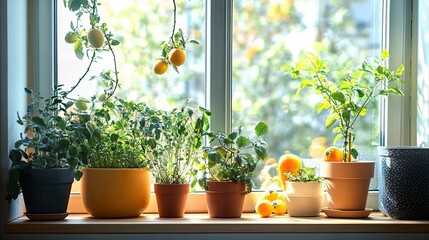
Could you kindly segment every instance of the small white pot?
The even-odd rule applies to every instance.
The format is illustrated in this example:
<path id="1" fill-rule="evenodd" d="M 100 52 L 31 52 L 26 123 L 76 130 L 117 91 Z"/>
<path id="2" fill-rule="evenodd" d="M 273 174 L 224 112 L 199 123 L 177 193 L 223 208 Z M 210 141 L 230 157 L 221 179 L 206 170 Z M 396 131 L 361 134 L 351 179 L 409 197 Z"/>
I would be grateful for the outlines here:
<path id="1" fill-rule="evenodd" d="M 294 217 L 303 217 L 318 216 L 320 212 L 322 206 L 323 200 L 323 191 L 321 182 L 291 182 L 287 181 L 286 183 L 287 185 L 285 197 L 285 201 L 288 211 L 289 216 Z"/>

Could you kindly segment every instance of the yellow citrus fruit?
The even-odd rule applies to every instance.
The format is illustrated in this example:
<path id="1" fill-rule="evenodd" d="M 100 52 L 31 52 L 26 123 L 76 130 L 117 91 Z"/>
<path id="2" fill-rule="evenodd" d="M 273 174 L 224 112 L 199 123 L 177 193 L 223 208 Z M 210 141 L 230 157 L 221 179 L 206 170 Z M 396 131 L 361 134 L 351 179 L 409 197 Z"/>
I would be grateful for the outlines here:
<path id="1" fill-rule="evenodd" d="M 278 200 L 276 200 L 272 202 L 273 208 L 273 213 L 277 215 L 281 215 L 286 213 L 286 205 L 284 201 Z"/>
<path id="2" fill-rule="evenodd" d="M 279 200 L 285 202 L 285 196 L 283 194 L 279 194 L 277 200 Z"/>
<path id="3" fill-rule="evenodd" d="M 98 99 L 101 103 L 102 102 L 106 101 L 106 97 L 105 92 L 101 92 L 98 97 Z"/>
<path id="4" fill-rule="evenodd" d="M 286 189 L 285 181 L 287 180 L 287 175 L 286 177 L 285 172 L 287 172 L 297 174 L 296 170 L 302 168 L 302 163 L 299 157 L 293 154 L 285 154 L 280 157 L 278 165 L 278 174 L 280 177 L 282 190 Z"/>
<path id="5" fill-rule="evenodd" d="M 78 35 L 76 33 L 72 32 L 67 32 L 66 36 L 65 37 L 65 41 L 68 43 L 75 43 L 78 39 Z"/>
<path id="6" fill-rule="evenodd" d="M 153 71 L 157 74 L 160 75 L 164 74 L 167 70 L 168 69 L 168 65 L 167 62 L 166 62 L 162 60 L 158 60 L 154 63 L 153 67 Z"/>
<path id="7" fill-rule="evenodd" d="M 87 104 L 88 100 L 84 99 L 86 98 L 80 97 L 79 98 L 75 103 L 75 107 L 79 110 L 86 110 L 88 109 L 88 105 Z"/>
<path id="8" fill-rule="evenodd" d="M 100 30 L 96 28 L 93 28 L 89 30 L 88 35 L 88 40 L 92 47 L 93 46 L 95 48 L 99 48 L 103 45 L 104 41 L 104 36 L 101 30 Z"/>
<path id="9" fill-rule="evenodd" d="M 273 208 L 272 204 L 270 201 L 266 200 L 260 200 L 256 205 L 255 210 L 258 215 L 262 217 L 268 217 L 272 214 Z"/>
<path id="10" fill-rule="evenodd" d="M 278 192 L 275 190 L 266 190 L 266 191 L 263 196 L 263 199 L 269 200 L 271 202 L 275 201 L 278 197 Z"/>
<path id="11" fill-rule="evenodd" d="M 333 162 L 342 162 L 344 157 L 342 150 L 336 147 L 329 147 L 325 150 L 323 158 L 324 161 Z"/>
<path id="12" fill-rule="evenodd" d="M 169 57 L 168 58 L 171 63 L 171 64 L 178 67 L 184 64 L 186 60 L 186 54 L 184 50 L 179 49 L 175 48 L 176 49 L 172 49 L 169 53 Z"/>

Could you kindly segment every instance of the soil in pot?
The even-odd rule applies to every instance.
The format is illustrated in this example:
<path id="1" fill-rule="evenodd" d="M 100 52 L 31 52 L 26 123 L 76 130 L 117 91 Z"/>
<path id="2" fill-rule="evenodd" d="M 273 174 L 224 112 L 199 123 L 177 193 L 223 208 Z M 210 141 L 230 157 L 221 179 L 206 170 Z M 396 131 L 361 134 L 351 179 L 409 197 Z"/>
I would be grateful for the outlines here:
<path id="1" fill-rule="evenodd" d="M 20 182 L 22 189 L 26 210 L 26 214 L 30 216 L 35 216 L 33 220 L 52 220 L 47 217 L 42 215 L 50 214 L 56 216 L 56 220 L 64 219 L 67 215 L 66 211 L 67 211 L 71 187 L 74 180 L 74 170 L 66 168 L 54 168 L 52 169 L 38 169 L 24 170 L 20 171 Z"/>
<path id="2" fill-rule="evenodd" d="M 212 218 L 240 218 L 242 213 L 243 206 L 246 192 L 245 190 L 246 188 L 244 183 L 229 182 L 223 181 L 208 181 L 207 184 L 209 188 L 206 192 L 206 199 L 208 210 L 209 216 Z"/>
<path id="3" fill-rule="evenodd" d="M 156 196 L 157 203 L 159 215 L 162 218 L 183 218 L 185 213 L 186 204 L 187 198 L 189 192 L 190 186 L 189 184 L 154 184 L 154 189 Z"/>

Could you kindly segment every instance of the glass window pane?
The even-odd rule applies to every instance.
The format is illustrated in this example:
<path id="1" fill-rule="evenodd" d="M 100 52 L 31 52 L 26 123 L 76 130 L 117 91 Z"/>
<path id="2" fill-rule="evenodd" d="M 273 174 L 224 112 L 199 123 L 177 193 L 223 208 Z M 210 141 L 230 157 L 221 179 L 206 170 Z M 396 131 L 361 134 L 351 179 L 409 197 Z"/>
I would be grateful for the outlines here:
<path id="1" fill-rule="evenodd" d="M 234 1 L 233 18 L 233 84 L 232 123 L 234 129 L 242 126 L 249 131 L 258 121 L 263 120 L 269 125 L 271 130 L 265 139 L 269 144 L 269 155 L 277 160 L 287 150 L 305 159 L 308 165 L 315 165 L 327 145 L 332 145 L 334 135 L 324 127 L 326 113 L 319 114 L 312 108 L 317 97 L 309 92 L 302 92 L 299 99 L 294 98 L 299 82 L 285 77 L 279 68 L 286 64 L 293 64 L 306 52 L 316 53 L 340 67 L 346 59 L 351 67 L 356 67 L 364 60 L 371 60 L 381 54 L 381 1 L 375 0 L 344 1 L 324 0 L 251 0 L 247 1 Z M 363 148 L 360 156 L 375 161 L 375 146 L 379 144 L 379 115 L 377 103 L 374 103 L 365 118 L 360 118 L 361 122 L 355 126 L 358 136 L 355 144 Z M 273 184 L 273 178 L 276 174 L 275 164 L 260 166 L 260 172 L 255 173 L 255 183 L 263 188 Z"/>
<path id="2" fill-rule="evenodd" d="M 106 0 L 99 1 L 102 5 L 99 9 L 102 22 L 106 22 L 109 28 L 121 44 L 114 48 L 118 65 L 121 89 L 117 92 L 117 96 L 130 100 L 143 101 L 153 107 L 166 109 L 182 105 L 186 99 L 191 98 L 197 100 L 200 105 L 204 105 L 205 73 L 205 1 L 201 0 L 192 1 L 182 0 L 176 0 L 177 8 L 177 16 L 176 29 L 181 28 L 185 36 L 196 40 L 201 44 L 197 45 L 188 43 L 187 48 L 187 62 L 179 68 L 179 75 L 170 66 L 165 75 L 157 75 L 151 70 L 155 59 L 161 56 L 161 41 L 168 41 L 172 31 L 173 23 L 173 1 L 131 0 Z M 80 60 L 74 55 L 73 44 L 69 44 L 64 41 L 64 37 L 70 29 L 70 22 L 76 19 L 73 13 L 64 8 L 63 1 L 58 1 L 57 17 L 58 55 L 58 84 L 65 84 L 66 89 L 74 85 L 83 74 L 89 63 L 89 59 Z M 103 91 L 103 87 L 96 81 L 88 81 L 90 76 L 98 75 L 102 70 L 113 69 L 111 53 L 105 53 L 102 59 L 91 70 L 82 84 L 73 93 L 73 97 L 81 96 L 88 97 Z"/>
<path id="3" fill-rule="evenodd" d="M 429 24 L 429 2 L 425 1 L 419 1 L 419 16 L 418 23 L 419 23 L 418 30 L 418 63 L 417 96 L 417 144 L 424 146 L 429 147 L 429 30 L 428 32 Z"/>

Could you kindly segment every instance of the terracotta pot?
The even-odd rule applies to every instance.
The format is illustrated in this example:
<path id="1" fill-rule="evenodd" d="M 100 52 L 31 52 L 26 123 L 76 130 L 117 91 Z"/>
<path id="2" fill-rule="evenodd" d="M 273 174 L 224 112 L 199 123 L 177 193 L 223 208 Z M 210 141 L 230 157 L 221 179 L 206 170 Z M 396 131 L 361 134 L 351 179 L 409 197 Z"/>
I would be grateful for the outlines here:
<path id="1" fill-rule="evenodd" d="M 371 178 L 374 176 L 374 162 L 349 162 L 345 163 L 341 162 L 321 162 L 320 173 L 321 177 L 325 178 L 325 182 L 327 194 L 327 202 L 330 209 L 350 211 L 351 210 L 356 211 L 361 210 L 365 210 L 369 187 Z"/>
<path id="2" fill-rule="evenodd" d="M 241 217 L 246 191 L 245 192 L 246 187 L 244 183 L 231 182 L 221 181 L 208 181 L 207 184 L 209 188 L 206 192 L 206 199 L 208 210 L 209 216 L 212 218 L 239 218 Z"/>
<path id="3" fill-rule="evenodd" d="M 289 216 L 294 217 L 319 216 L 322 205 L 323 199 L 322 182 L 293 182 L 287 181 L 286 184 L 285 201 L 288 211 Z"/>
<path id="4" fill-rule="evenodd" d="M 139 216 L 148 206 L 150 199 L 150 173 L 148 169 L 120 169 L 84 168 L 82 180 L 82 198 L 83 204 L 88 213 L 97 218 L 126 218 Z"/>
<path id="5" fill-rule="evenodd" d="M 190 186 L 189 184 L 159 184 L 155 183 L 154 186 L 154 190 L 156 197 L 159 215 L 162 218 L 183 218 L 184 216 L 187 198 L 189 192 Z"/>

